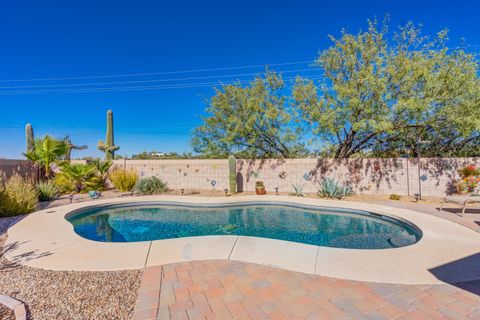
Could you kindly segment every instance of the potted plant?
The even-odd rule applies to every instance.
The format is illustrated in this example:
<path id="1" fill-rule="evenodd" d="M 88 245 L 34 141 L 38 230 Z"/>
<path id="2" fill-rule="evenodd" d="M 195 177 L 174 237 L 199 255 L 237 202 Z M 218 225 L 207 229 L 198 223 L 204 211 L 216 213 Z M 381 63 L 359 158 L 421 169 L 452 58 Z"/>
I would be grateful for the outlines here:
<path id="1" fill-rule="evenodd" d="M 468 188 L 465 182 L 463 180 L 458 182 L 455 185 L 457 193 L 463 195 L 468 194 Z"/>
<path id="2" fill-rule="evenodd" d="M 480 170 L 474 165 L 468 165 L 458 170 L 461 180 L 455 184 L 458 194 L 464 194 L 473 193 L 480 183 Z"/>
<path id="3" fill-rule="evenodd" d="M 266 193 L 265 187 L 263 181 L 256 181 L 256 187 L 255 185 L 256 194 L 259 195 L 265 195 Z"/>

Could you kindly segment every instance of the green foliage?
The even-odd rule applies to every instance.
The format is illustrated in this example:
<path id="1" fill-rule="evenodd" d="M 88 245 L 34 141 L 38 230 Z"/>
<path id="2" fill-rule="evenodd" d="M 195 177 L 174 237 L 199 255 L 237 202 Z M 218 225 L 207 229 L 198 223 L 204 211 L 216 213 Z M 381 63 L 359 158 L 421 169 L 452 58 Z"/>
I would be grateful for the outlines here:
<path id="1" fill-rule="evenodd" d="M 96 169 L 93 165 L 79 164 L 74 164 L 64 163 L 61 168 L 61 175 L 73 185 L 74 191 L 78 193 L 84 191 L 88 191 L 87 186 L 91 187 L 96 185 L 94 184 L 99 180 L 96 180 Z"/>
<path id="2" fill-rule="evenodd" d="M 26 137 L 26 152 L 32 152 L 34 149 L 35 142 L 34 137 L 34 133 L 33 128 L 31 124 L 27 124 L 25 129 Z"/>
<path id="3" fill-rule="evenodd" d="M 38 194 L 38 200 L 42 202 L 45 201 L 50 201 L 56 198 L 60 193 L 60 191 L 54 181 L 47 181 L 45 182 L 39 182 L 36 186 L 36 187 Z"/>
<path id="4" fill-rule="evenodd" d="M 115 159 L 115 151 L 119 150 L 120 147 L 114 145 L 114 130 L 113 115 L 113 111 L 108 109 L 107 114 L 107 126 L 106 139 L 104 143 L 102 140 L 99 140 L 97 145 L 98 149 L 104 152 L 105 153 L 105 157 L 107 160 L 111 160 Z"/>
<path id="5" fill-rule="evenodd" d="M 0 217 L 11 216 L 29 213 L 35 210 L 38 203 L 37 191 L 31 182 L 26 180 L 17 174 L 13 175 L 10 179 L 6 180 L 3 174 L 0 177 Z"/>
<path id="6" fill-rule="evenodd" d="M 196 128 L 193 133 L 192 144 L 195 151 L 207 155 L 225 158 L 235 152 L 238 156 L 263 158 L 270 157 L 277 157 L 288 158 L 302 154 L 305 150 L 303 145 L 299 143 L 297 132 L 292 129 L 292 113 L 282 92 L 286 87 L 281 77 L 273 72 L 268 72 L 264 78 L 258 77 L 246 87 L 239 84 L 225 85 L 215 90 L 215 96 L 211 98 L 207 110 L 208 116 L 204 119 L 204 124 Z"/>
<path id="7" fill-rule="evenodd" d="M 305 195 L 303 191 L 304 187 L 304 185 L 302 184 L 292 184 L 293 190 L 293 195 L 297 196 L 298 197 L 305 197 Z"/>
<path id="8" fill-rule="evenodd" d="M 50 179 L 51 173 L 51 166 L 54 162 L 58 161 L 63 157 L 65 153 L 66 147 L 62 140 L 55 139 L 47 134 L 44 138 L 35 140 L 33 151 L 30 151 L 24 154 L 30 160 L 36 162 L 39 166 L 44 167 L 46 177 Z"/>
<path id="9" fill-rule="evenodd" d="M 262 181 L 256 181 L 255 185 L 257 189 L 258 188 L 264 188 L 265 186 L 264 187 L 264 182 Z"/>
<path id="10" fill-rule="evenodd" d="M 391 200 L 395 200 L 397 201 L 401 199 L 401 196 L 397 194 L 391 194 L 389 198 Z"/>
<path id="11" fill-rule="evenodd" d="M 458 170 L 459 175 L 463 178 L 466 178 L 472 176 L 480 176 L 480 169 L 475 166 L 477 165 L 472 164 L 470 165 L 468 165 Z"/>
<path id="12" fill-rule="evenodd" d="M 165 192 L 168 191 L 167 185 L 163 181 L 158 178 L 154 176 L 150 177 L 149 177 L 139 180 L 136 184 L 134 188 L 135 192 L 139 194 L 148 195 L 160 194 Z"/>
<path id="13" fill-rule="evenodd" d="M 353 194 L 351 187 L 340 183 L 334 179 L 328 178 L 321 181 L 319 185 L 318 193 L 320 197 L 337 199 L 341 199 L 344 197 L 349 196 Z"/>
<path id="14" fill-rule="evenodd" d="M 387 20 L 382 26 L 375 20 L 369 22 L 368 30 L 354 35 L 343 31 L 339 39 L 331 37 L 333 46 L 322 52 L 316 61 L 316 66 L 322 69 L 326 79 L 318 84 L 308 80 L 298 79 L 293 94 L 302 120 L 314 136 L 325 143 L 327 148 L 333 148 L 332 156 L 339 158 L 349 157 L 360 152 L 370 151 L 377 155 L 406 154 L 414 155 L 417 137 L 433 141 L 426 149 L 432 154 L 444 154 L 448 152 L 462 152 L 469 151 L 462 146 L 466 143 L 474 147 L 474 152 L 479 152 L 480 136 L 480 83 L 478 75 L 478 63 L 474 56 L 461 49 L 449 49 L 446 45 L 447 31 L 440 31 L 434 39 L 421 35 L 421 30 L 411 23 L 399 29 L 392 37 L 388 36 Z"/>
<path id="15" fill-rule="evenodd" d="M 126 192 L 131 191 L 134 187 L 137 181 L 138 177 L 137 171 L 133 169 L 123 170 L 125 169 L 116 169 L 110 172 L 108 176 L 111 181 L 116 189 L 117 189 L 121 192 Z"/>
<path id="16" fill-rule="evenodd" d="M 232 194 L 237 192 L 237 180 L 236 173 L 237 175 L 236 168 L 236 160 L 234 155 L 230 155 L 228 160 L 229 168 L 229 181 L 230 193 L 232 193 Z"/>
<path id="17" fill-rule="evenodd" d="M 89 189 L 94 190 L 103 190 L 106 188 L 108 177 L 108 172 L 111 167 L 113 164 L 113 162 L 109 160 L 110 161 L 101 161 L 97 159 L 96 158 L 93 162 L 93 164 L 97 171 L 98 176 L 97 178 L 99 179 L 94 179 L 93 184 L 89 185 Z"/>
<path id="18" fill-rule="evenodd" d="M 56 174 L 53 180 L 55 185 L 62 194 L 65 193 L 71 193 L 75 191 L 75 187 L 71 180 L 65 175 L 61 172 Z"/>

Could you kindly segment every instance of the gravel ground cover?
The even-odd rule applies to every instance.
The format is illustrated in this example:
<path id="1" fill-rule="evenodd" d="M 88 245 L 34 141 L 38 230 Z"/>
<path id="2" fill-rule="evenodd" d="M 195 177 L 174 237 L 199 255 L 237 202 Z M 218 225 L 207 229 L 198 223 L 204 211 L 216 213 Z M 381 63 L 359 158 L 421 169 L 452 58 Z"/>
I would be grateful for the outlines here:
<path id="1" fill-rule="evenodd" d="M 143 270 L 104 272 L 82 272 L 50 271 L 13 264 L 4 258 L 3 249 L 0 258 L 0 293 L 13 297 L 25 303 L 28 311 L 29 319 L 109 319 L 130 319 L 131 317 Z M 4 244 L 7 237 L 6 232 L 9 225 L 20 217 L 0 218 L 0 248 Z M 0 309 L 0 319 L 4 319 L 3 315 Z"/>
<path id="2" fill-rule="evenodd" d="M 15 320 L 15 316 L 13 311 L 10 309 L 6 307 L 2 306 L 0 306 L 0 319 L 3 320 Z"/>

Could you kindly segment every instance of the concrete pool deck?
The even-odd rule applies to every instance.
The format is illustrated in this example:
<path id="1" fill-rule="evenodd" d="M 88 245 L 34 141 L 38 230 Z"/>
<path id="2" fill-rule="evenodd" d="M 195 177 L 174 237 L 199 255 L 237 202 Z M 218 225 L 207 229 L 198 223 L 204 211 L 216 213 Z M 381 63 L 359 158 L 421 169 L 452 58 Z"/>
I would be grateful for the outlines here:
<path id="1" fill-rule="evenodd" d="M 4 250 L 5 257 L 14 262 L 34 267 L 53 270 L 98 271 L 129 269 L 138 269 L 151 266 L 198 260 L 228 260 L 255 263 L 306 273 L 350 280 L 405 284 L 421 284 L 456 283 L 480 279 L 480 234 L 467 228 L 447 220 L 410 210 L 366 203 L 361 203 L 281 196 L 196 197 L 184 196 L 147 196 L 96 200 L 92 202 L 72 204 L 36 212 L 15 224 L 8 231 L 8 238 Z M 64 217 L 71 212 L 88 207 L 112 204 L 158 202 L 198 204 L 218 204 L 258 202 L 280 202 L 293 204 L 365 210 L 410 221 L 422 230 L 424 236 L 418 243 L 402 248 L 371 250 L 329 248 L 271 239 L 240 236 L 207 236 L 128 243 L 106 243 L 93 241 L 82 238 L 73 231 L 73 227 Z"/>

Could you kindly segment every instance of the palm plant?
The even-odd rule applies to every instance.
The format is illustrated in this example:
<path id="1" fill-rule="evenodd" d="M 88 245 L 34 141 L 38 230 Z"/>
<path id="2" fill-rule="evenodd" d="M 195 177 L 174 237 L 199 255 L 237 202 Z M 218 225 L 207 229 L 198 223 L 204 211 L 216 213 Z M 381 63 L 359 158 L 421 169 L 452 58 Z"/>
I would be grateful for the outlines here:
<path id="1" fill-rule="evenodd" d="M 89 181 L 96 176 L 96 170 L 95 166 L 88 165 L 82 164 L 70 164 L 64 163 L 61 168 L 61 174 L 65 176 L 74 186 L 75 192 L 81 192 Z"/>
<path id="2" fill-rule="evenodd" d="M 96 171 L 96 176 L 91 178 L 90 181 L 87 182 L 86 186 L 88 190 L 103 190 L 106 188 L 107 184 L 108 176 L 108 172 L 111 167 L 113 163 L 112 161 L 100 161 L 99 159 L 95 159 L 92 164 L 95 167 Z"/>
<path id="3" fill-rule="evenodd" d="M 61 157 L 65 154 L 66 146 L 62 140 L 58 140 L 48 135 L 47 134 L 44 138 L 35 140 L 34 149 L 24 154 L 28 159 L 35 162 L 40 166 L 44 168 L 46 178 L 49 179 L 51 175 L 51 164 L 61 159 Z"/>
<path id="4" fill-rule="evenodd" d="M 107 176 L 108 171 L 111 167 L 113 163 L 112 161 L 101 161 L 97 159 L 96 158 L 93 162 L 93 164 L 101 176 L 106 179 L 108 175 Z"/>

